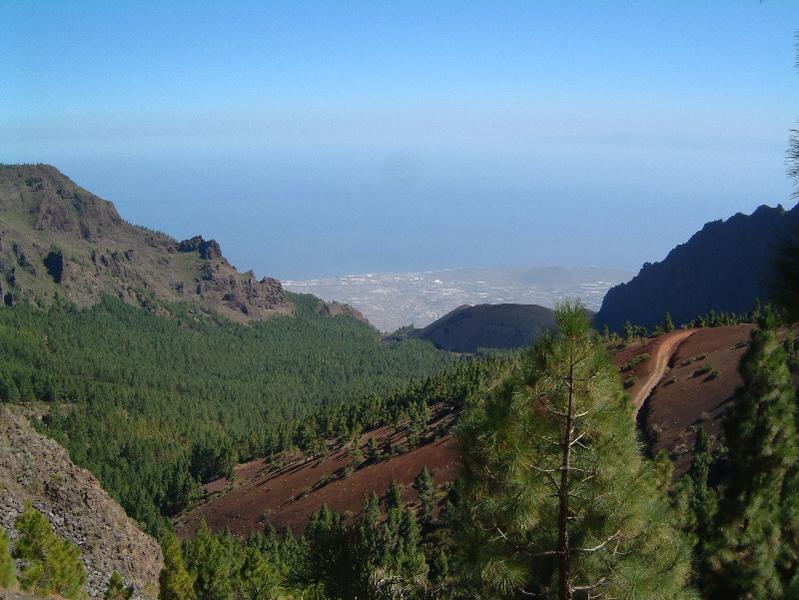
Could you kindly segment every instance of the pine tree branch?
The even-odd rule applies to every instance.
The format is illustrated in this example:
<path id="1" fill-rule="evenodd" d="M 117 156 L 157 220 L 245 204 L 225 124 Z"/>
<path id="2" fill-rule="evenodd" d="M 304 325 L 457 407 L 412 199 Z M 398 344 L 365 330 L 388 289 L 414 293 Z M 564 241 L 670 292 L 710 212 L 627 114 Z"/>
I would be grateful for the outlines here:
<path id="1" fill-rule="evenodd" d="M 586 447 L 581 444 L 579 444 L 580 440 L 586 435 L 586 432 L 582 432 L 584 433 L 580 433 L 577 437 L 573 439 L 570 443 L 571 446 L 578 444 L 584 447 Z"/>
<path id="2" fill-rule="evenodd" d="M 544 408 L 551 413 L 557 416 L 562 417 L 567 417 L 568 415 L 566 412 L 560 411 L 556 409 L 548 402 L 542 399 L 540 401 Z"/>
<path id="3" fill-rule="evenodd" d="M 570 592 L 577 592 L 592 591 L 603 585 L 607 582 L 607 577 L 603 577 L 596 582 L 592 584 L 579 586 L 575 586 L 569 585 Z"/>
<path id="4" fill-rule="evenodd" d="M 560 485 L 558 481 L 553 477 L 552 473 L 558 470 L 556 469 L 548 470 L 540 468 L 535 465 L 529 464 L 527 465 L 537 471 L 538 471 L 547 476 L 550 482 L 555 489 L 558 494 L 560 490 Z"/>
<path id="5" fill-rule="evenodd" d="M 575 548 L 575 550 L 588 553 L 592 553 L 603 549 L 606 545 L 612 541 L 617 540 L 621 535 L 621 530 L 619 530 L 607 538 L 601 543 L 591 548 Z"/>
<path id="6" fill-rule="evenodd" d="M 560 448 L 561 442 L 557 440 L 552 440 L 554 439 L 542 435 L 540 438 Z"/>

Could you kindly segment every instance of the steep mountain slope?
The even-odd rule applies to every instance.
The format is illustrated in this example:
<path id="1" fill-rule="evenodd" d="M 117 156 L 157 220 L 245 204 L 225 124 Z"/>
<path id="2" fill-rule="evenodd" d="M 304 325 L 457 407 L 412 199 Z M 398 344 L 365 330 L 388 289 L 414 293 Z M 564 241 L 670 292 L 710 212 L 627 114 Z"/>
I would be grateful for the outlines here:
<path id="1" fill-rule="evenodd" d="M 0 404 L 0 525 L 15 539 L 14 523 L 28 501 L 48 518 L 58 535 L 72 541 L 80 548 L 87 574 L 87 591 L 92 598 L 102 593 L 112 572 L 116 569 L 135 590 L 138 598 L 153 598 L 157 596 L 159 573 L 162 567 L 161 549 L 157 543 L 139 529 L 89 472 L 74 465 L 62 447 L 34 431 L 20 411 Z"/>
<path id="2" fill-rule="evenodd" d="M 543 332 L 554 329 L 555 325 L 553 310 L 537 305 L 509 304 L 484 304 L 475 306 L 461 306 L 424 328 L 412 333 L 413 336 L 433 343 L 436 347 L 453 352 L 476 353 L 480 348 L 493 349 L 510 349 L 528 346 Z"/>
<path id="3" fill-rule="evenodd" d="M 169 302 L 189 302 L 207 311 L 212 310 L 239 321 L 293 311 L 289 299 L 277 280 L 266 278 L 257 281 L 252 272 L 239 273 L 224 258 L 217 242 L 199 236 L 179 242 L 164 234 L 131 225 L 122 219 L 113 205 L 78 186 L 51 165 L 0 165 L 0 294 L 7 305 L 22 300 L 48 306 L 57 294 L 80 306 L 93 305 L 104 294 L 117 296 L 132 304 L 146 304 L 153 299 Z"/>
<path id="4" fill-rule="evenodd" d="M 92 471 L 131 516 L 155 534 L 161 532 L 168 516 L 186 507 L 201 482 L 226 470 L 234 462 L 281 451 L 299 442 L 300 424 L 372 394 L 396 388 L 415 377 L 425 377 L 454 361 L 454 357 L 416 339 L 393 345 L 382 344 L 379 332 L 345 304 L 324 303 L 314 296 L 286 293 L 275 279 L 256 281 L 251 273 L 238 273 L 221 255 L 218 243 L 197 237 L 182 242 L 126 223 L 109 203 L 80 188 L 52 167 L 45 165 L 0 166 L 0 402 L 23 403 L 42 401 L 47 405 L 46 433 L 65 446 L 75 463 Z"/>
<path id="5" fill-rule="evenodd" d="M 799 206 L 787 212 L 780 206 L 773 208 L 761 206 L 751 215 L 738 214 L 724 221 L 719 220 L 707 224 L 686 243 L 675 247 L 662 262 L 645 264 L 637 276 L 627 283 L 621 284 L 609 290 L 593 323 L 599 330 L 606 325 L 612 330 L 620 330 L 626 320 L 649 327 L 661 322 L 666 312 L 670 312 L 675 323 L 680 324 L 713 310 L 720 312 L 746 313 L 752 308 L 755 298 L 767 299 L 773 246 L 783 233 L 787 225 L 799 220 Z"/>

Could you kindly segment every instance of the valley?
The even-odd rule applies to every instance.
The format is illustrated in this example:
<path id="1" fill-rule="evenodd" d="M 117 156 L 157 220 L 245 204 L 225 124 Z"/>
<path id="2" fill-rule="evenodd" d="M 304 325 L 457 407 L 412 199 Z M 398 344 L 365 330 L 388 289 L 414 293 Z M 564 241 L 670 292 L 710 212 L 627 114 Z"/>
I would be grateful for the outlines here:
<path id="1" fill-rule="evenodd" d="M 245 2 L 3 2 L 0 120 L 0 600 L 799 600 L 799 129 L 795 129 L 798 5 L 787 2 Z"/>
<path id="2" fill-rule="evenodd" d="M 461 535 L 453 526 L 475 459 L 468 432 L 491 411 L 511 411 L 517 395 L 502 400 L 503 385 L 533 390 L 521 380 L 561 344 L 565 317 L 580 323 L 582 343 L 609 357 L 616 416 L 630 413 L 621 428 L 644 441 L 645 463 L 669 464 L 670 501 L 695 473 L 697 444 L 707 438 L 707 452 L 723 447 L 725 417 L 742 382 L 738 366 L 764 318 L 759 306 L 744 314 L 709 311 L 676 330 L 669 314 L 648 328 L 636 323 L 591 334 L 588 323 L 602 321 L 588 306 L 570 300 L 556 310 L 535 304 L 487 303 L 459 307 L 422 328 L 405 327 L 385 336 L 350 304 L 286 290 L 279 282 L 236 272 L 223 257 L 217 243 L 198 237 L 182 242 L 126 224 L 111 204 L 89 194 L 48 166 L 1 168 L 5 188 L 0 187 L 0 272 L 7 303 L 0 311 L 0 417 L 7 428 L 6 445 L 0 444 L 0 500 L 11 545 L 27 543 L 21 524 L 37 510 L 83 558 L 86 589 L 97 595 L 114 569 L 138 599 L 154 597 L 156 571 L 173 569 L 176 547 L 196 570 L 214 544 L 225 544 L 230 557 L 272 546 L 272 563 L 284 571 L 282 589 L 304 589 L 319 576 L 306 570 L 301 588 L 289 583 L 320 534 L 376 536 L 402 559 L 427 564 Z M 619 272 L 552 268 L 491 272 L 506 285 L 523 281 L 555 303 L 571 292 L 596 300 Z M 465 292 L 464 282 L 487 286 L 488 271 L 453 272 L 445 286 L 442 274 L 393 278 L 396 289 L 387 290 L 380 275 L 358 282 L 376 294 L 402 298 L 404 286 L 441 286 L 440 306 Z M 127 547 L 105 538 L 107 530 L 126 531 Z M 759 289 L 754 284 L 740 293 L 754 302 Z M 789 329 L 778 333 L 788 349 L 794 348 Z M 47 236 L 59 241 L 59 250 L 46 249 Z M 513 423 L 546 421 L 541 413 Z M 260 284 L 278 294 L 265 301 Z M 14 447 L 29 448 L 21 462 Z M 72 475 L 64 481 L 51 465 Z M 130 562 L 153 555 L 149 564 Z"/>

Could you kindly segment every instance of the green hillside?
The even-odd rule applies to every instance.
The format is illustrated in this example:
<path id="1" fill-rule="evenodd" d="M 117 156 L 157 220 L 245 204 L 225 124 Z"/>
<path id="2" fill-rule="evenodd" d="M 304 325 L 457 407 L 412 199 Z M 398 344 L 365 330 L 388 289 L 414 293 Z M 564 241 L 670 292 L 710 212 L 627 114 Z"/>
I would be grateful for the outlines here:
<path id="1" fill-rule="evenodd" d="M 44 311 L 24 304 L 0 310 L 0 399 L 19 403 L 43 400 L 52 405 L 41 426 L 67 448 L 73 460 L 96 474 L 105 488 L 117 497 L 129 514 L 157 533 L 166 516 L 183 509 L 195 494 L 198 482 L 228 471 L 235 461 L 279 451 L 296 443 L 297 421 L 377 392 L 382 392 L 437 371 L 454 359 L 426 343 L 412 340 L 394 345 L 382 345 L 377 330 L 348 315 L 332 317 L 318 313 L 318 300 L 310 296 L 292 296 L 297 315 L 274 317 L 244 325 L 221 319 L 212 320 L 191 306 L 154 304 L 148 311 L 107 297 L 90 309 L 78 309 L 70 304 L 58 304 Z"/>

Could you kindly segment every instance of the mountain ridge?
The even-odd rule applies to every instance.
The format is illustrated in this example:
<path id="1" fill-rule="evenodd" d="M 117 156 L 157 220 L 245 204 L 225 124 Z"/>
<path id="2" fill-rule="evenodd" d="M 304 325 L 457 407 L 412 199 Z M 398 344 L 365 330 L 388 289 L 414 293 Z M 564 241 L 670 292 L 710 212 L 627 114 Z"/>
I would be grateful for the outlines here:
<path id="1" fill-rule="evenodd" d="M 799 222 L 799 205 L 787 211 L 780 205 L 773 207 L 761 205 L 750 215 L 738 213 L 726 219 L 708 222 L 686 242 L 676 246 L 659 262 L 645 264 L 632 280 L 614 287 L 608 291 L 594 320 L 594 326 L 599 329 L 605 326 L 619 332 L 627 320 L 637 325 L 653 327 L 662 321 L 666 312 L 670 313 L 675 324 L 680 325 L 711 311 L 744 314 L 751 309 L 756 298 L 768 300 L 774 244 L 783 234 L 789 224 Z"/>
<path id="2" fill-rule="evenodd" d="M 252 271 L 240 273 L 224 257 L 218 242 L 198 236 L 179 241 L 166 234 L 128 223 L 119 214 L 114 205 L 79 186 L 53 166 L 44 164 L 0 165 L 0 296 L 7 306 L 21 300 L 44 307 L 62 297 L 80 307 L 96 304 L 105 293 L 116 296 L 131 304 L 146 306 L 154 303 L 188 303 L 205 313 L 213 312 L 235 321 L 244 322 L 277 314 L 294 314 L 294 305 L 278 280 L 267 277 L 258 280 Z M 334 315 L 346 313 L 363 320 L 361 315 L 340 305 L 323 305 L 320 310 Z"/>

